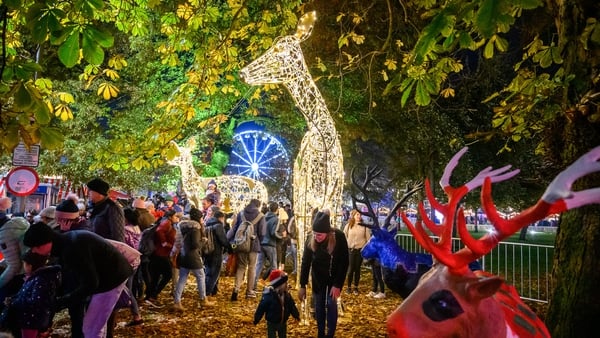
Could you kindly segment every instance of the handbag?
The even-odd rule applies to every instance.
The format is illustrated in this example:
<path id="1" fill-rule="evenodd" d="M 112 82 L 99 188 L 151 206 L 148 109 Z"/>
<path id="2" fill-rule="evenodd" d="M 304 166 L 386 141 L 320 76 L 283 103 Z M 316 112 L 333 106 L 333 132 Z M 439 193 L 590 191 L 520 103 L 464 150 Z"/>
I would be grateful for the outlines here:
<path id="1" fill-rule="evenodd" d="M 233 253 L 232 253 L 228 255 L 228 257 L 226 263 L 225 271 L 225 275 L 231 277 L 231 276 L 235 276 L 237 268 L 237 258 L 238 260 L 237 254 Z"/>

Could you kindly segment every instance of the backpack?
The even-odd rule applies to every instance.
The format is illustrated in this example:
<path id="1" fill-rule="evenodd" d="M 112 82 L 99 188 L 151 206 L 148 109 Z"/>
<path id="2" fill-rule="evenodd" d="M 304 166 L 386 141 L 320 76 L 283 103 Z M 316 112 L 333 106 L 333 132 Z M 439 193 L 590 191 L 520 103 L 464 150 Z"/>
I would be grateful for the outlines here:
<path id="1" fill-rule="evenodd" d="M 142 231 L 139 243 L 138 250 L 142 255 L 149 256 L 155 251 L 156 247 L 155 242 L 154 242 L 156 230 L 160 223 L 158 220 L 154 225 Z"/>
<path id="2" fill-rule="evenodd" d="M 256 218 L 252 221 L 246 220 L 243 212 L 240 213 L 241 221 L 237 229 L 236 229 L 234 237 L 231 243 L 232 248 L 234 252 L 241 252 L 246 253 L 251 251 L 251 242 L 254 237 L 254 227 L 263 215 L 260 211 Z"/>
<path id="3" fill-rule="evenodd" d="M 204 234 L 204 235 L 207 239 L 202 249 L 202 253 L 203 255 L 207 255 L 212 254 L 215 250 L 214 236 L 213 231 L 214 229 L 211 227 L 205 227 Z"/>

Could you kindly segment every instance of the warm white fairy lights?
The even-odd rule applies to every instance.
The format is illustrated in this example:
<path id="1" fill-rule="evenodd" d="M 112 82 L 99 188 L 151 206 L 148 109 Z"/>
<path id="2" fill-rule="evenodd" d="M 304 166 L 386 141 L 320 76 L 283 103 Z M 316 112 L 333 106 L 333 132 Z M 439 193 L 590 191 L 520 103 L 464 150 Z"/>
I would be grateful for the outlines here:
<path id="1" fill-rule="evenodd" d="M 222 204 L 223 211 L 227 213 L 240 211 L 248 204 L 250 200 L 255 198 L 267 204 L 268 200 L 268 193 L 266 188 L 263 183 L 245 176 L 235 175 L 226 175 L 215 177 L 202 177 L 198 175 L 193 165 L 191 149 L 194 147 L 193 143 L 187 147 L 175 145 L 178 148 L 180 155 L 169 161 L 169 164 L 179 166 L 181 171 L 182 184 L 182 188 L 186 193 L 189 199 L 195 206 L 200 207 L 200 201 L 205 197 L 208 184 L 211 180 L 214 180 L 220 192 L 220 200 Z"/>
<path id="2" fill-rule="evenodd" d="M 311 228 L 311 213 L 314 208 L 331 210 L 332 225 L 337 226 L 339 209 L 341 202 L 344 177 L 343 156 L 334 122 L 317 87 L 308 70 L 300 45 L 311 33 L 316 17 L 315 11 L 304 15 L 300 20 L 295 34 L 277 38 L 271 48 L 264 54 L 240 71 L 241 78 L 250 85 L 273 84 L 283 84 L 289 91 L 297 106 L 305 117 L 308 129 L 302 140 L 299 153 L 294 163 L 293 176 L 293 197 L 294 211 L 299 231 L 299 257 L 301 255 L 306 237 Z"/>

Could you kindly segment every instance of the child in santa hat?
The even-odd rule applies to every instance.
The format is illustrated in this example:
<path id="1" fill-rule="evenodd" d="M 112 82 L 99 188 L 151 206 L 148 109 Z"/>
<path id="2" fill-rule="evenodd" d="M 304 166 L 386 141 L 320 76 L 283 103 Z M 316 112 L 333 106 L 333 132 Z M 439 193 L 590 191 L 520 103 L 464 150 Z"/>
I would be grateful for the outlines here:
<path id="1" fill-rule="evenodd" d="M 254 317 L 254 325 L 258 324 L 264 315 L 267 322 L 267 337 L 272 338 L 278 337 L 282 338 L 286 337 L 287 331 L 287 321 L 291 315 L 298 321 L 300 317 L 299 312 L 292 297 L 288 291 L 288 276 L 284 271 L 277 269 L 273 269 L 269 274 L 269 285 L 264 289 L 261 300 L 256 310 Z"/>

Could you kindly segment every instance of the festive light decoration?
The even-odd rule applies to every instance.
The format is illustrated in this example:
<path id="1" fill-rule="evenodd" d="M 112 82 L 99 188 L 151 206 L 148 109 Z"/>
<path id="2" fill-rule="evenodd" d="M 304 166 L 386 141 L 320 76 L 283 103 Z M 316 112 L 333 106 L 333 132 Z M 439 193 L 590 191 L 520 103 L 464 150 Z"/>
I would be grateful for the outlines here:
<path id="1" fill-rule="evenodd" d="M 211 180 L 215 181 L 220 192 L 223 211 L 227 213 L 232 211 L 237 212 L 241 210 L 249 203 L 251 199 L 258 199 L 262 202 L 268 202 L 268 193 L 266 188 L 263 183 L 245 176 L 233 175 L 226 175 L 215 177 L 202 177 L 198 175 L 193 165 L 191 150 L 195 145 L 189 142 L 187 147 L 183 147 L 174 143 L 181 154 L 172 160 L 168 161 L 169 164 L 179 166 L 181 171 L 182 187 L 191 202 L 197 207 L 201 206 L 200 201 L 205 197 L 208 184 Z"/>
<path id="2" fill-rule="evenodd" d="M 306 236 L 311 229 L 311 215 L 314 208 L 321 210 L 330 209 L 333 226 L 337 226 L 337 213 L 341 203 L 344 178 L 343 156 L 334 122 L 317 87 L 310 74 L 299 44 L 310 36 L 317 14 L 313 11 L 301 17 L 295 34 L 277 38 L 272 47 L 261 56 L 240 71 L 241 78 L 250 85 L 273 84 L 283 84 L 288 90 L 306 120 L 308 130 L 304 136 L 293 169 L 293 197 L 294 211 L 299 231 L 298 236 L 299 245 L 298 252 L 301 257 Z"/>

